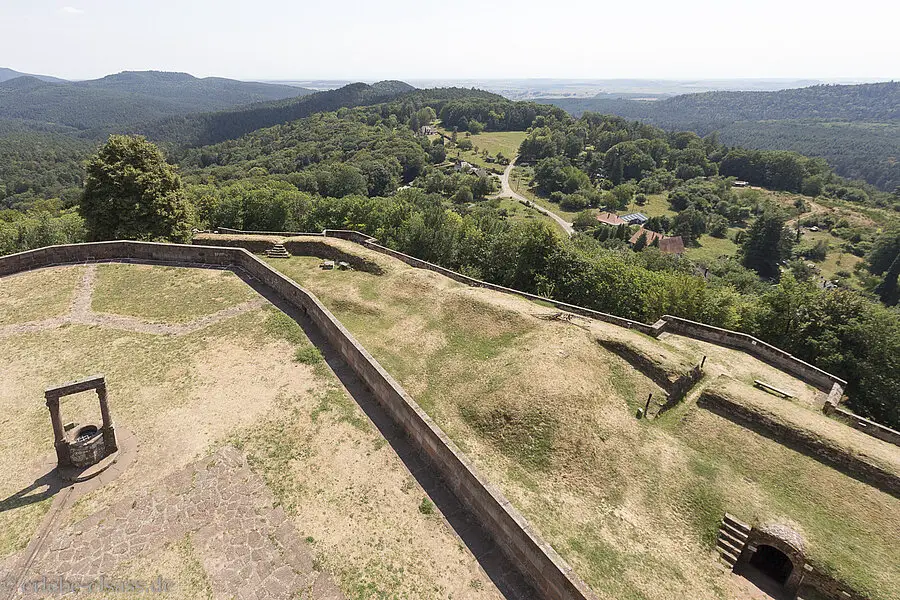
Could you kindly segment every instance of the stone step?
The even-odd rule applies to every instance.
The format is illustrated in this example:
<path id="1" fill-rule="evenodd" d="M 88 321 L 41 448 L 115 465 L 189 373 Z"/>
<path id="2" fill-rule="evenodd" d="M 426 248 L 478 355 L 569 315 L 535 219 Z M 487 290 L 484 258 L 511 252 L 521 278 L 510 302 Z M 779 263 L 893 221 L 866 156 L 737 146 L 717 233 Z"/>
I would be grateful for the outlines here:
<path id="1" fill-rule="evenodd" d="M 719 548 L 720 559 L 730 567 L 734 567 L 738 559 L 739 554 L 726 550 Z"/>
<path id="2" fill-rule="evenodd" d="M 729 525 L 736 530 L 745 534 L 749 534 L 750 530 L 750 526 L 733 516 L 726 512 L 722 519 L 723 524 Z"/>
<path id="3" fill-rule="evenodd" d="M 733 539 L 742 544 L 745 543 L 748 537 L 748 532 L 743 531 L 738 529 L 732 525 L 728 523 L 723 522 L 720 527 L 720 534 L 726 533 L 732 537 Z"/>
<path id="4" fill-rule="evenodd" d="M 265 256 L 272 258 L 288 258 L 291 256 L 287 251 L 282 244 L 274 244 L 273 247 L 265 251 Z"/>
<path id="5" fill-rule="evenodd" d="M 738 556 L 743 550 L 744 544 L 736 543 L 733 540 L 720 536 L 716 542 L 717 546 L 721 551 L 725 551 Z"/>

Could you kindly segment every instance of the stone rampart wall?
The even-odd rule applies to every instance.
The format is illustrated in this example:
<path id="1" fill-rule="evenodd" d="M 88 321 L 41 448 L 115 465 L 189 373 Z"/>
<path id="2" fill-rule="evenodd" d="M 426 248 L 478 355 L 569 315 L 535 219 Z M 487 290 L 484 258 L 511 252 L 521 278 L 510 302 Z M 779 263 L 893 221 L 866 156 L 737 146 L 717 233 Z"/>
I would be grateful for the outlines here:
<path id="1" fill-rule="evenodd" d="M 534 586 L 541 597 L 550 600 L 596 600 L 596 596 L 551 547 L 536 534 L 525 519 L 494 486 L 487 481 L 420 407 L 324 306 L 316 297 L 244 249 L 121 241 L 49 247 L 0 257 L 0 276 L 54 265 L 83 263 L 91 261 L 120 260 L 139 262 L 157 262 L 237 268 L 269 287 L 283 299 L 306 313 L 404 431 L 473 515 L 494 538 L 512 562 Z"/>
<path id="2" fill-rule="evenodd" d="M 661 330 L 686 336 L 724 346 L 742 350 L 826 392 L 830 392 L 835 383 L 846 386 L 845 381 L 774 346 L 747 334 L 720 328 L 670 315 L 666 315 L 661 318 L 667 323 Z"/>
<path id="3" fill-rule="evenodd" d="M 845 409 L 833 405 L 829 402 L 826 402 L 824 409 L 825 414 L 864 433 L 892 444 L 896 446 L 900 446 L 900 432 L 855 414 Z"/>
<path id="4" fill-rule="evenodd" d="M 723 395 L 708 389 L 701 394 L 698 405 L 786 446 L 798 451 L 897 497 L 900 497 L 900 478 L 895 474 L 865 460 L 863 455 L 859 456 L 825 438 L 799 428 L 791 427 L 774 419 L 763 413 L 738 403 Z"/>

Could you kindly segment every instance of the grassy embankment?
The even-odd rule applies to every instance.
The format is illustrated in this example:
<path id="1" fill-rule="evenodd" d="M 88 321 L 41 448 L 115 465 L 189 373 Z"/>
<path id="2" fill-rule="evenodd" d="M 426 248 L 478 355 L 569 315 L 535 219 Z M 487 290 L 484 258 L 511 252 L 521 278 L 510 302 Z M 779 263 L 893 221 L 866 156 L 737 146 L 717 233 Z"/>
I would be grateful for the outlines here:
<path id="1" fill-rule="evenodd" d="M 384 266 L 385 274 L 319 271 L 317 258 L 298 257 L 271 263 L 315 293 L 524 513 L 603 598 L 734 598 L 733 581 L 718 568 L 713 539 L 725 509 L 754 524 L 775 521 L 789 524 L 805 535 L 813 561 L 878 600 L 893 598 L 900 567 L 892 559 L 895 540 L 900 533 L 900 501 L 694 405 L 697 393 L 656 421 L 636 421 L 633 415 L 649 394 L 663 392 L 624 360 L 599 347 L 590 331 L 568 324 L 534 317 L 555 312 L 506 295 L 464 287 L 431 272 L 419 271 L 371 252 Z M 803 405 L 815 405 L 817 391 L 744 354 L 675 336 L 660 341 L 613 327 L 621 335 L 639 337 L 642 345 L 659 345 L 681 365 L 694 364 L 707 354 L 707 381 L 722 372 L 742 381 L 758 378 L 795 391 Z M 810 418 L 823 418 L 810 408 Z M 589 326 L 609 330 L 610 324 Z"/>

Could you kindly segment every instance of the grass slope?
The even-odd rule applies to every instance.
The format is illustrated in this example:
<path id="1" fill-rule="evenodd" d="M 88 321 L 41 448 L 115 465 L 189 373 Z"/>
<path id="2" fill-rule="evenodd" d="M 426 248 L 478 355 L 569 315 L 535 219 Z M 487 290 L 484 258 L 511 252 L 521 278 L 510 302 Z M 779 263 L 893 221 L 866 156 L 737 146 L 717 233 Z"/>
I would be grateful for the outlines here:
<path id="1" fill-rule="evenodd" d="M 613 328 L 608 324 L 564 323 L 535 317 L 556 312 L 521 299 L 457 284 L 432 272 L 416 270 L 343 241 L 328 242 L 382 264 L 384 275 L 319 270 L 318 259 L 303 256 L 271 263 L 317 295 L 391 373 L 592 586 L 602 598 L 741 598 L 734 579 L 719 568 L 714 549 L 715 532 L 725 509 L 753 522 L 783 521 L 800 530 L 809 542 L 809 555 L 819 565 L 879 600 L 893 599 L 900 566 L 891 562 L 895 540 L 900 533 L 900 501 L 695 406 L 696 393 L 657 421 L 636 421 L 632 415 L 650 393 L 662 391 L 623 360 L 596 345 L 593 330 Z M 752 357 L 674 336 L 646 343 L 662 344 L 666 355 L 680 364 L 695 364 L 706 354 L 709 377 L 725 372 L 743 381 L 750 376 L 793 388 L 805 403 L 814 404 L 817 392 Z"/>

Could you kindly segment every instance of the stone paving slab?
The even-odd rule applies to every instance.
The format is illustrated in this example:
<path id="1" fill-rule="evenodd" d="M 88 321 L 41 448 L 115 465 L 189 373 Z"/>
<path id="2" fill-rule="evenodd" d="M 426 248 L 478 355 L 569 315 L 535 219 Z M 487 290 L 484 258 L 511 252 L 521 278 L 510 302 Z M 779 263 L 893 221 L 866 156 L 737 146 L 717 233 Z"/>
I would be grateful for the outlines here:
<path id="1" fill-rule="evenodd" d="M 311 552 L 281 509 L 274 506 L 274 498 L 262 479 L 251 471 L 243 455 L 233 447 L 226 447 L 172 475 L 155 488 L 126 499 L 67 528 L 50 532 L 23 579 L 30 582 L 44 576 L 85 583 L 115 576 L 116 568 L 125 561 L 138 562 L 166 544 L 180 540 L 189 534 L 195 551 L 208 577 L 215 598 L 245 600 L 295 598 L 306 600 L 340 600 L 345 598 L 329 576 L 314 569 Z M 17 590 L 13 598 L 32 598 L 42 595 Z M 0 572 L 0 581 L 10 574 Z"/>

